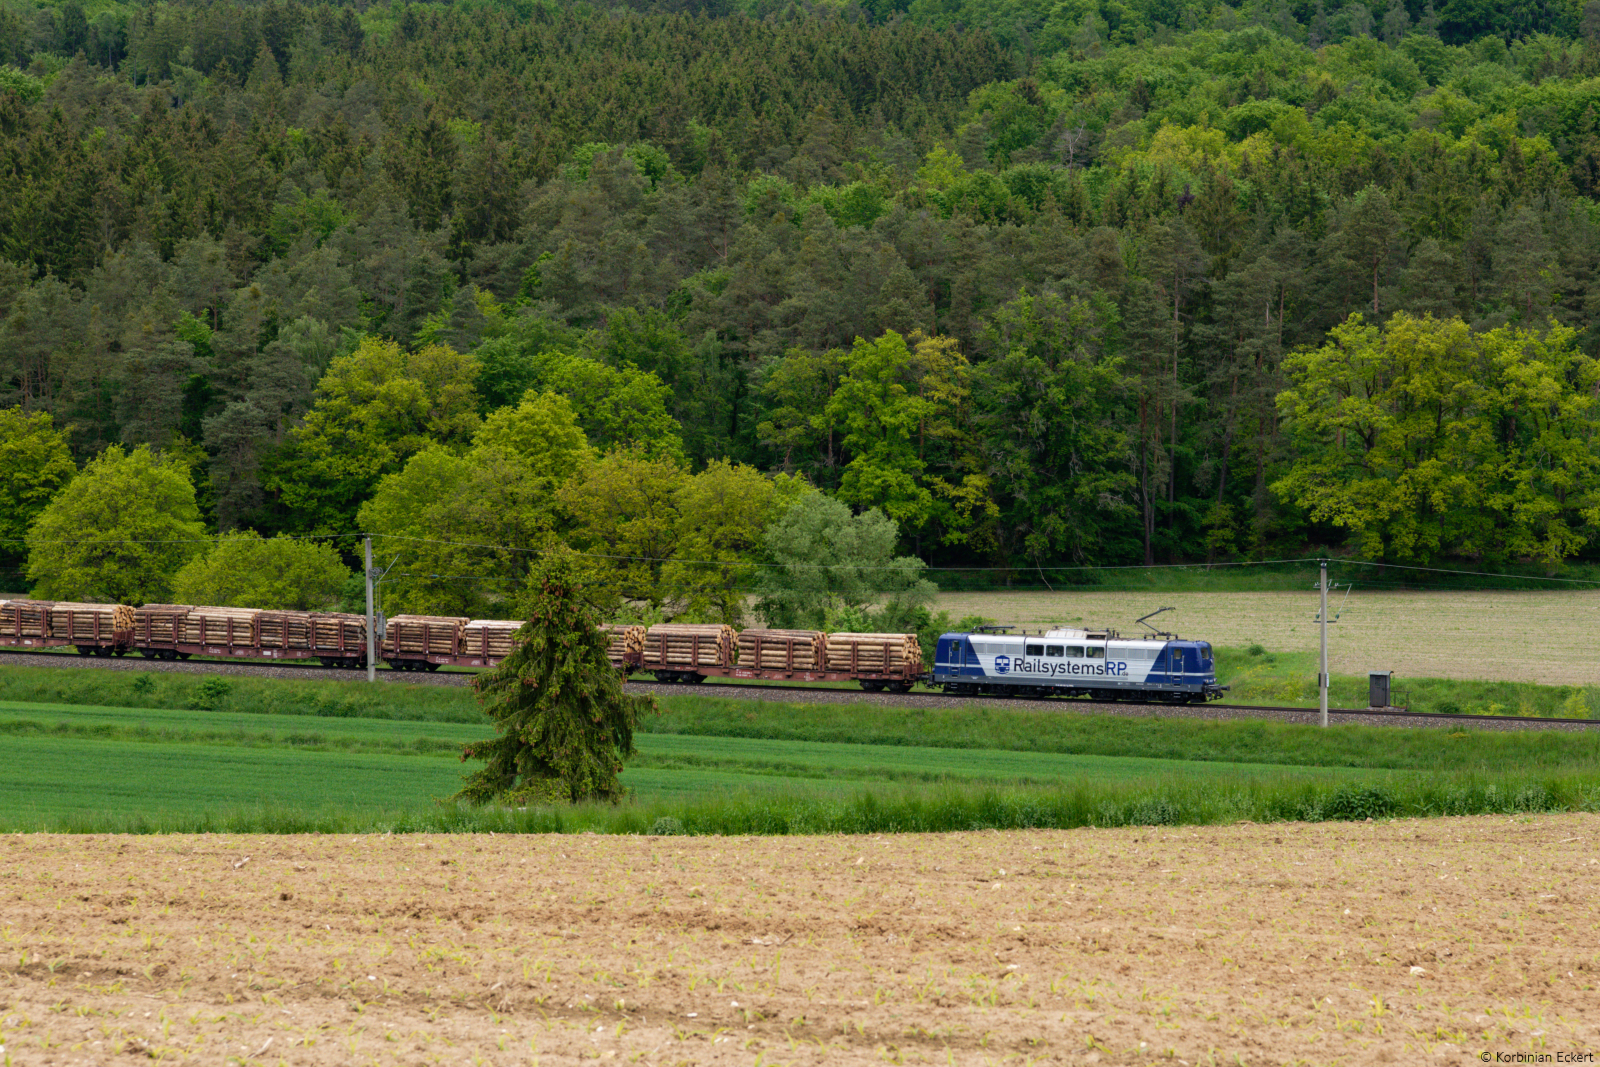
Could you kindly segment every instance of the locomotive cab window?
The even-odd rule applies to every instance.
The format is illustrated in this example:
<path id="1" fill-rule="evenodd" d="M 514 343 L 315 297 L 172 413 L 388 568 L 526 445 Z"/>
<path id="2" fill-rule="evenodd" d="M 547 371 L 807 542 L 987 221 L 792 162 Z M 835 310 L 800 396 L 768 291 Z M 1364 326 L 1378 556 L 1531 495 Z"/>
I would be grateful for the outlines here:
<path id="1" fill-rule="evenodd" d="M 1062 646 L 1051 645 L 1046 647 L 1045 655 L 1049 657 L 1058 658 L 1063 655 L 1063 650 Z"/>
<path id="2" fill-rule="evenodd" d="M 1097 647 L 1091 646 L 1086 648 L 1086 658 L 1104 658 L 1105 650 L 1103 647 Z"/>
<path id="3" fill-rule="evenodd" d="M 1025 655 L 1038 657 L 1044 655 L 1044 645 L 1027 644 Z"/>
<path id="4" fill-rule="evenodd" d="M 1083 648 L 1080 646 L 1066 646 L 1065 651 L 1066 658 L 1083 658 Z"/>

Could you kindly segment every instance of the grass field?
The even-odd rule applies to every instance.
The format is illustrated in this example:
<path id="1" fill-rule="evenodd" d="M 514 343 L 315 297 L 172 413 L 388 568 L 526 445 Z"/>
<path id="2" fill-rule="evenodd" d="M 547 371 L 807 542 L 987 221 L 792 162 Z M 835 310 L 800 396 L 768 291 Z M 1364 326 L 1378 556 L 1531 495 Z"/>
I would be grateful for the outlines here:
<path id="1" fill-rule="evenodd" d="M 1600 687 L 1580 685 L 1547 685 L 1530 682 L 1478 679 L 1417 678 L 1397 675 L 1391 700 L 1420 712 L 1578 718 L 1600 718 Z M 1247 650 L 1223 647 L 1216 649 L 1218 679 L 1231 687 L 1226 699 L 1230 703 L 1317 707 L 1318 654 L 1314 651 L 1272 652 L 1257 646 Z M 1368 705 L 1368 677 L 1330 673 L 1330 706 L 1338 708 L 1361 708 Z"/>
<path id="2" fill-rule="evenodd" d="M 458 789 L 463 768 L 455 757 L 463 743 L 489 735 L 487 725 L 424 724 L 370 719 L 324 720 L 308 731 L 304 717 L 230 714 L 205 711 L 0 703 L 0 728 L 8 758 L 0 767 L 0 824 L 30 824 L 93 810 L 131 814 L 192 814 L 233 807 L 283 808 L 307 812 L 420 809 Z M 1011 786 L 1160 783 L 1270 775 L 1322 781 L 1354 773 L 1235 763 L 1053 753 L 643 733 L 623 781 L 643 804 L 723 793 L 772 791 L 838 796 L 867 785 L 963 782 Z"/>
<path id="3" fill-rule="evenodd" d="M 1430 771 L 1583 770 L 1600 766 L 1600 732 L 1415 730 L 1353 726 L 1331 729 L 1274 722 L 1082 715 L 1053 709 L 1017 710 L 982 705 L 923 708 L 853 704 L 797 704 L 675 695 L 661 701 L 662 713 L 643 718 L 636 736 L 645 760 L 695 758 L 722 762 L 735 771 L 766 774 L 774 768 L 815 778 L 851 777 L 864 760 L 881 770 L 878 779 L 930 780 L 949 776 L 1003 780 L 1058 779 L 1066 772 L 1021 769 L 1021 763 L 983 762 L 990 755 L 1115 757 L 1170 767 L 1185 763 L 1324 767 Z M 0 737 L 158 744 L 197 744 L 365 755 L 456 757 L 462 745 L 492 733 L 486 718 L 467 723 L 350 717 L 316 718 L 304 715 L 0 701 Z"/>
<path id="4" fill-rule="evenodd" d="M 1363 678 L 1369 671 L 1394 670 L 1402 683 L 1414 678 L 1525 682 L 1547 685 L 1586 686 L 1600 684 L 1600 659 L 1594 638 L 1600 618 L 1600 591 L 1518 592 L 1399 592 L 1364 589 L 1358 584 L 1345 603 L 1342 591 L 1329 599 L 1334 612 L 1344 605 L 1337 624 L 1330 626 L 1330 670 Z M 998 592 L 941 594 L 935 607 L 959 618 L 973 614 L 1036 631 L 1050 625 L 1108 626 L 1127 634 L 1141 632 L 1134 620 L 1164 605 L 1178 608 L 1154 621 L 1183 635 L 1238 650 L 1257 644 L 1274 653 L 1316 652 L 1318 595 L 1309 584 L 1303 591 L 1233 592 Z"/>
<path id="5" fill-rule="evenodd" d="M 1347 726 L 1323 730 L 1314 726 L 1251 720 L 1215 720 L 1081 715 L 1041 709 L 1020 711 L 982 705 L 933 709 L 853 704 L 784 704 L 681 696 L 664 701 L 662 715 L 645 719 L 640 727 L 649 733 L 819 741 L 884 747 L 911 746 L 1117 756 L 1163 760 L 1407 770 L 1446 773 L 1469 771 L 1493 774 L 1513 770 L 1591 774 L 1600 764 L 1600 732 L 1442 730 Z"/>
<path id="6" fill-rule="evenodd" d="M 639 751 L 622 778 L 633 794 L 627 803 L 554 812 L 467 811 L 433 802 L 456 791 L 464 769 L 455 757 L 462 743 L 489 734 L 488 725 L 429 721 L 12 702 L 0 703 L 0 732 L 8 759 L 0 767 L 0 829 L 249 831 L 422 829 L 647 831 L 663 821 L 686 832 L 732 833 L 1098 825 L 1512 810 L 1593 809 L 1600 792 L 1593 770 L 1600 755 L 1600 738 L 1586 734 L 1455 732 L 1348 727 L 1329 731 L 1276 723 L 1141 719 L 979 708 L 938 710 L 852 705 L 794 705 L 681 696 L 641 724 Z"/>

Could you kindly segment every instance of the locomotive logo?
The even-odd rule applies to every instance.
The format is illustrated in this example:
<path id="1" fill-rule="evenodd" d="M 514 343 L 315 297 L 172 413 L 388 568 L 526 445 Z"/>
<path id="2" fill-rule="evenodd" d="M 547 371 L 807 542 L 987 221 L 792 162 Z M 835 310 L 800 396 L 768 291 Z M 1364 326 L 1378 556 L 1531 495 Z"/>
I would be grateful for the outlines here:
<path id="1" fill-rule="evenodd" d="M 1010 668 L 1011 662 L 1010 657 L 1003 655 L 998 655 L 995 660 L 995 668 L 998 673 L 1006 673 Z"/>

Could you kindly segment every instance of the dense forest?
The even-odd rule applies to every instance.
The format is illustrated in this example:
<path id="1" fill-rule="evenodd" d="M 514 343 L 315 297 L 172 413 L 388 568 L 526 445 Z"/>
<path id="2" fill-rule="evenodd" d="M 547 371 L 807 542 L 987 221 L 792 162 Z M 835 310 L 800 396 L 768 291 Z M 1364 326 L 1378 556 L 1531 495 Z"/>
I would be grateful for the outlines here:
<path id="1" fill-rule="evenodd" d="M 930 564 L 1044 575 L 1051 566 L 1261 558 L 1319 546 L 1369 559 L 1554 564 L 1594 553 L 1599 520 L 1600 2 L 1199 3 L 1189 0 L 873 0 L 859 5 L 728 2 L 344 4 L 0 0 L 0 402 L 13 410 L 0 435 L 5 567 L 28 567 L 27 533 L 71 480 L 135 459 L 194 486 L 190 530 L 307 536 L 380 532 L 422 572 L 406 604 L 471 610 L 526 567 L 526 549 L 564 544 L 603 565 L 630 599 L 703 617 L 739 611 L 728 565 L 764 558 L 777 517 L 818 490 L 835 525 L 872 515 L 876 542 Z"/>

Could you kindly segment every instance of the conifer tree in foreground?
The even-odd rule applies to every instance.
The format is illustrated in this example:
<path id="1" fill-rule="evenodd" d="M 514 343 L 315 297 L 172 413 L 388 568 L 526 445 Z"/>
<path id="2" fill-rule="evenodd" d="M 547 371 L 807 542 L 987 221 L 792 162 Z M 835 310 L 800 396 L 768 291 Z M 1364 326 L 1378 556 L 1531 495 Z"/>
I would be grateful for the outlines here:
<path id="1" fill-rule="evenodd" d="M 485 760 L 486 766 L 466 776 L 464 788 L 451 799 L 481 804 L 493 802 L 516 805 L 620 799 L 624 791 L 618 780 L 625 758 L 633 753 L 632 735 L 641 712 L 657 710 L 653 698 L 625 695 L 620 676 L 607 657 L 607 638 L 596 627 L 593 607 L 583 600 L 573 564 L 557 557 L 540 564 L 531 576 L 527 623 L 518 631 L 511 654 L 495 670 L 482 675 L 473 683 L 500 736 L 464 746 L 462 760 Z"/>

